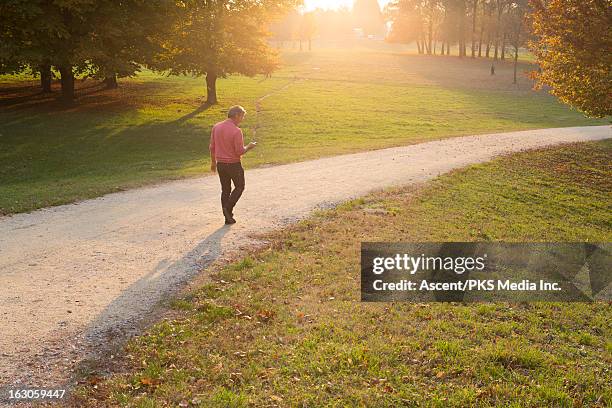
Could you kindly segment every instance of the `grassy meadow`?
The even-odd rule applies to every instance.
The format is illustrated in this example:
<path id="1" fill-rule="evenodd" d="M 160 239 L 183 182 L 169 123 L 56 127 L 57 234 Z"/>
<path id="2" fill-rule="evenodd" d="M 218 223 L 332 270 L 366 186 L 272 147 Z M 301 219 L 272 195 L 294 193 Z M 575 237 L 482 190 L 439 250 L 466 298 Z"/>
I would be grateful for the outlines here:
<path id="1" fill-rule="evenodd" d="M 204 79 L 188 77 L 166 77 L 146 71 L 134 78 L 120 81 L 119 90 L 105 90 L 93 79 L 78 82 L 78 105 L 66 108 L 56 101 L 56 95 L 38 95 L 35 78 L 0 76 L 0 213 L 9 214 L 76 201 L 159 181 L 205 174 L 208 170 L 208 143 L 211 126 L 225 117 L 225 109 L 232 104 L 243 104 L 251 112 L 243 126 L 247 138 L 256 137 L 261 146 L 244 160 L 246 167 L 311 159 L 322 156 L 414 143 L 451 136 L 548 127 L 603 124 L 607 122 L 588 119 L 545 94 L 532 92 L 530 81 L 522 75 L 518 85 L 512 85 L 512 64 L 497 62 L 497 76 L 489 76 L 490 61 L 413 55 L 388 47 L 319 49 L 312 52 L 282 51 L 284 66 L 271 78 L 230 77 L 219 81 L 220 106 L 203 107 Z M 522 63 L 521 72 L 531 70 L 532 66 Z"/>
<path id="2" fill-rule="evenodd" d="M 608 303 L 580 303 L 372 304 L 359 302 L 359 253 L 361 241 L 611 241 L 612 233 L 609 214 L 612 207 L 612 170 L 609 160 L 612 150 L 612 140 L 602 142 L 570 145 L 509 156 L 444 175 L 425 185 L 379 192 L 318 214 L 294 227 L 268 236 L 270 247 L 215 271 L 212 281 L 185 297 L 171 302 L 175 312 L 140 337 L 130 341 L 118 372 L 104 380 L 95 374 L 75 394 L 75 406 L 316 407 L 395 407 L 402 406 L 455 407 L 478 406 L 529 407 L 608 407 L 612 405 L 610 365 L 612 361 L 611 312 Z"/>

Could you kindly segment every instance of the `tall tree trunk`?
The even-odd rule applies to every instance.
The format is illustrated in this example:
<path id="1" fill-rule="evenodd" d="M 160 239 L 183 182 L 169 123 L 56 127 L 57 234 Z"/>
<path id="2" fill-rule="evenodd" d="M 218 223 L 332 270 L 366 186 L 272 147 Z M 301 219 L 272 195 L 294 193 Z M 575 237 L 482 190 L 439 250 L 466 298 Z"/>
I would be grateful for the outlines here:
<path id="1" fill-rule="evenodd" d="M 429 12 L 430 12 L 428 28 L 428 54 L 432 55 L 432 49 L 433 49 L 432 45 L 433 37 L 433 22 L 434 6 L 434 2 L 430 0 L 429 2 L 430 8 Z"/>
<path id="2" fill-rule="evenodd" d="M 118 88 L 117 77 L 115 73 L 104 78 L 103 82 L 106 88 L 109 89 L 114 89 Z"/>
<path id="3" fill-rule="evenodd" d="M 448 41 L 449 43 L 449 38 L 448 33 L 444 33 L 443 30 L 440 36 L 441 36 L 441 55 L 444 56 L 445 54 L 445 45 Z M 444 7 L 444 13 L 443 22 L 446 22 L 448 12 L 447 7 Z M 440 27 L 439 29 L 439 33 L 441 31 Z"/>
<path id="4" fill-rule="evenodd" d="M 216 73 L 212 72 L 208 72 L 206 76 L 207 96 L 206 104 L 211 105 L 217 104 L 218 102 L 217 96 L 216 81 L 218 77 Z"/>
<path id="5" fill-rule="evenodd" d="M 483 3 L 483 13 L 485 12 L 485 8 L 489 10 L 488 11 L 486 19 L 487 24 L 486 25 L 486 59 L 490 58 L 490 54 L 492 38 L 492 33 L 491 20 L 493 12 L 493 7 L 486 7 L 487 3 Z"/>
<path id="6" fill-rule="evenodd" d="M 477 12 L 478 0 L 473 0 L 473 8 L 472 29 L 472 48 L 471 57 L 475 59 L 476 51 L 476 34 Z"/>
<path id="7" fill-rule="evenodd" d="M 447 44 L 447 50 L 446 55 L 449 56 L 450 56 L 450 41 L 448 41 Z"/>
<path id="8" fill-rule="evenodd" d="M 51 86 L 52 84 L 52 79 L 51 66 L 48 64 L 44 64 L 40 66 L 40 70 L 41 88 L 43 93 L 48 93 L 52 92 Z"/>
<path id="9" fill-rule="evenodd" d="M 70 64 L 65 66 L 59 67 L 61 78 L 61 89 L 62 99 L 66 102 L 73 102 L 75 98 L 75 80 L 73 70 L 73 68 Z"/>
<path id="10" fill-rule="evenodd" d="M 522 31 L 523 23 L 522 19 L 519 19 L 519 25 L 516 31 L 514 39 L 514 48 L 515 52 L 514 59 L 514 63 L 513 76 L 514 74 L 513 84 L 517 84 L 517 80 L 518 58 L 518 54 L 519 50 Z"/>
<path id="11" fill-rule="evenodd" d="M 466 7 L 465 0 L 460 0 L 459 3 L 460 7 L 459 14 L 460 21 L 459 22 L 459 57 L 463 57 L 466 56 L 465 36 L 466 22 Z"/>
<path id="12" fill-rule="evenodd" d="M 503 33 L 502 39 L 501 50 L 501 60 L 505 60 L 506 43 L 506 39 L 507 37 L 506 33 Z"/>
<path id="13" fill-rule="evenodd" d="M 484 12 L 483 14 L 483 21 L 481 25 L 481 28 L 479 37 L 478 52 L 478 56 L 479 58 L 482 57 L 482 52 L 483 40 L 485 27 L 484 16 Z"/>
<path id="14" fill-rule="evenodd" d="M 426 39 L 426 36 L 424 32 L 421 33 L 422 48 L 424 53 L 431 54 L 431 50 Z"/>
<path id="15" fill-rule="evenodd" d="M 513 80 L 513 84 L 517 84 L 517 77 L 518 59 L 518 45 L 515 45 L 514 65 Z"/>
<path id="16" fill-rule="evenodd" d="M 503 10 L 502 4 L 502 0 L 497 0 L 498 14 L 497 20 L 497 24 L 495 36 L 495 43 L 494 60 L 497 60 L 499 55 L 499 44 L 500 36 L 501 24 L 502 18 L 501 18 Z"/>

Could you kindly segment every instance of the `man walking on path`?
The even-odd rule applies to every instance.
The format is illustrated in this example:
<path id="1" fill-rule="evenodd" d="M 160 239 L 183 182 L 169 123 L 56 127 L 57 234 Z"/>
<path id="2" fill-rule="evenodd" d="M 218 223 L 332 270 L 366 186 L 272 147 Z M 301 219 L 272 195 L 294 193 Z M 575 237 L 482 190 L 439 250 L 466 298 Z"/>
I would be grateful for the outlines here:
<path id="1" fill-rule="evenodd" d="M 222 188 L 221 201 L 225 222 L 228 225 L 237 223 L 233 216 L 233 209 L 243 193 L 245 186 L 244 170 L 241 164 L 241 156 L 257 146 L 257 142 L 252 142 L 248 145 L 244 147 L 244 137 L 242 131 L 238 126 L 245 117 L 246 111 L 242 106 L 234 106 L 229 109 L 228 115 L 228 119 L 215 125 L 212 130 L 210 141 L 211 167 L 211 172 L 218 172 Z M 234 189 L 232 192 L 232 181 L 234 185 Z"/>

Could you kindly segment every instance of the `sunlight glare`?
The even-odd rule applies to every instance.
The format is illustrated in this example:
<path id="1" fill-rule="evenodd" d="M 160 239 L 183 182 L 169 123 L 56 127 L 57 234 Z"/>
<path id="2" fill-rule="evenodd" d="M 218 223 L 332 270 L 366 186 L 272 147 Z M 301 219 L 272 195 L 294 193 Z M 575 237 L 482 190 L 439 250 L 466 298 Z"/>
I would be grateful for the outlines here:
<path id="1" fill-rule="evenodd" d="M 313 10 L 317 8 L 326 9 L 337 9 L 342 7 L 351 8 L 353 4 L 354 0 L 304 0 L 304 6 L 305 10 L 309 11 Z M 390 0 L 377 0 L 382 9 Z"/>

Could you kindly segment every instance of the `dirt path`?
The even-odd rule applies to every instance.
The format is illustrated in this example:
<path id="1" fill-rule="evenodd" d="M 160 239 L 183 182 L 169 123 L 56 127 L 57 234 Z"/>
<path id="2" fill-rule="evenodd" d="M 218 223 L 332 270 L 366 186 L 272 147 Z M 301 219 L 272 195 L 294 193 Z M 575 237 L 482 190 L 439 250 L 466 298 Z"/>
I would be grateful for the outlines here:
<path id="1" fill-rule="evenodd" d="M 230 228 L 223 226 L 219 205 L 218 178 L 210 176 L 175 182 L 108 195 L 100 198 L 0 219 L 0 384 L 11 383 L 22 377 L 32 386 L 57 385 L 58 375 L 67 374 L 82 359 L 84 351 L 106 344 L 131 332 L 143 318 L 150 315 L 154 306 L 188 282 L 197 272 L 221 257 L 253 243 L 248 235 L 280 227 L 308 215 L 313 209 L 355 197 L 383 187 L 421 182 L 451 170 L 487 160 L 499 154 L 569 142 L 597 140 L 612 137 L 611 127 L 606 126 L 541 130 L 459 138 L 247 171 L 247 191 L 235 214 L 240 223 Z"/>

